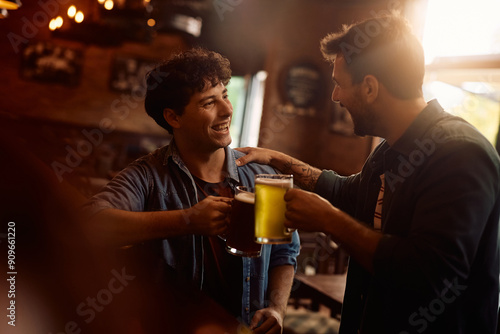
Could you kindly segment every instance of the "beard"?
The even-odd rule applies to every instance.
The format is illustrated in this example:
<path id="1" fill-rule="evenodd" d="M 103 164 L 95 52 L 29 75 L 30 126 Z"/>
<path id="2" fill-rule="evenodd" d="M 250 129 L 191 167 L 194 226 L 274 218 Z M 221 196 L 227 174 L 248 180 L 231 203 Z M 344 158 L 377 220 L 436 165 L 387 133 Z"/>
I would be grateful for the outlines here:
<path id="1" fill-rule="evenodd" d="M 365 121 L 365 119 L 356 117 L 352 117 L 352 114 L 351 116 L 353 120 L 354 128 L 354 133 L 358 136 L 363 137 L 367 135 L 368 135 L 368 127 Z"/>
<path id="2" fill-rule="evenodd" d="M 358 136 L 362 137 L 367 136 L 376 136 L 376 132 L 378 121 L 375 114 L 371 110 L 359 105 L 354 108 L 355 112 L 349 111 L 354 125 L 354 133 Z"/>

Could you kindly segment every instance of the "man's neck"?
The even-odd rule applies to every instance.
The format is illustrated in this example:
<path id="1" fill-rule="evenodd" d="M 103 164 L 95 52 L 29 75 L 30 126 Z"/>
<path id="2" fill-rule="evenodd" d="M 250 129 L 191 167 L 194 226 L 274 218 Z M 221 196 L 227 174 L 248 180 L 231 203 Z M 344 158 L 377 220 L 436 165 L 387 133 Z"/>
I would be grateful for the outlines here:
<path id="1" fill-rule="evenodd" d="M 226 156 L 224 147 L 212 152 L 202 152 L 186 148 L 184 148 L 177 143 L 176 143 L 180 156 L 189 170 L 191 174 L 207 182 L 214 183 L 220 182 L 224 180 L 225 162 Z"/>
<path id="2" fill-rule="evenodd" d="M 393 146 L 410 126 L 420 113 L 427 105 L 427 104 L 423 98 L 418 98 L 418 99 L 407 101 L 399 101 L 391 104 L 392 107 L 389 113 L 386 114 L 387 118 L 387 123 L 386 133 L 384 137 L 389 145 Z"/>

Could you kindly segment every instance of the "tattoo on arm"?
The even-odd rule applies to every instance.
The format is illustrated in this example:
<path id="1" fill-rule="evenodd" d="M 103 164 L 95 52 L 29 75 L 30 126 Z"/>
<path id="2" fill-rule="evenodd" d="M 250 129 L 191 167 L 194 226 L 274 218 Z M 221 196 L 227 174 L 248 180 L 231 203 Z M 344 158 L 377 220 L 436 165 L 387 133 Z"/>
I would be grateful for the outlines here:
<path id="1" fill-rule="evenodd" d="M 294 159 L 290 159 L 284 163 L 281 169 L 285 174 L 294 174 L 294 182 L 300 187 L 305 190 L 311 191 L 315 189 L 314 188 L 322 171 L 298 160 Z"/>

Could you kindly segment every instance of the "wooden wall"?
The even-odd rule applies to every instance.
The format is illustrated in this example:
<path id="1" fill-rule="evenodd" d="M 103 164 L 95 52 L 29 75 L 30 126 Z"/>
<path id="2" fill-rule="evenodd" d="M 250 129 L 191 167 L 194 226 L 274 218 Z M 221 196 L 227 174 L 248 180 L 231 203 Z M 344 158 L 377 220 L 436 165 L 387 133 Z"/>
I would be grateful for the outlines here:
<path id="1" fill-rule="evenodd" d="M 371 148 L 371 138 L 362 138 L 338 134 L 330 131 L 332 109 L 331 94 L 331 66 L 322 59 L 319 49 L 319 41 L 327 34 L 338 29 L 341 25 L 387 10 L 395 1 L 361 1 L 243 0 L 231 2 L 233 6 L 222 12 L 213 11 L 207 15 L 202 36 L 197 43 L 216 50 L 228 56 L 232 63 L 235 74 L 255 73 L 259 70 L 264 70 L 269 74 L 266 83 L 261 131 L 260 146 L 280 150 L 321 168 L 333 169 L 342 174 L 358 172 Z M 166 132 L 145 114 L 141 98 L 114 92 L 109 89 L 111 65 L 117 55 L 127 55 L 155 60 L 167 57 L 171 52 L 189 47 L 190 43 L 178 34 L 163 34 L 156 36 L 150 44 L 134 43 L 130 42 L 118 47 L 102 47 L 52 38 L 46 26 L 38 25 L 34 34 L 27 35 L 26 21 L 37 23 L 35 18 L 43 18 L 42 10 L 37 2 L 25 3 L 19 11 L 10 11 L 10 17 L 0 21 L 0 31 L 13 33 L 32 42 L 40 40 L 83 50 L 83 69 L 80 84 L 74 87 L 23 80 L 19 75 L 20 53 L 5 32 L 0 40 L 0 58 L 2 79 L 0 83 L 0 116 L 12 118 L 27 117 L 42 122 L 47 120 L 78 127 L 97 128 L 110 125 L 115 132 L 160 136 L 164 136 Z M 287 68 L 298 61 L 306 61 L 314 64 L 321 70 L 324 93 L 318 102 L 314 115 L 283 115 L 276 111 L 286 102 L 282 93 L 282 77 Z"/>
<path id="2" fill-rule="evenodd" d="M 280 150 L 320 168 L 332 169 L 342 174 L 347 175 L 359 171 L 371 147 L 371 138 L 362 138 L 355 136 L 347 136 L 335 133 L 330 130 L 334 105 L 330 98 L 332 89 L 331 78 L 332 69 L 331 65 L 324 61 L 319 50 L 320 40 L 328 34 L 339 29 L 342 23 L 349 23 L 368 16 L 370 10 L 383 8 L 383 6 L 373 7 L 362 5 L 336 4 L 332 2 L 317 1 L 309 2 L 305 7 L 303 1 L 291 1 L 286 10 L 279 11 L 284 15 L 277 16 L 277 30 L 274 40 L 270 45 L 270 56 L 266 61 L 265 68 L 269 75 L 266 85 L 266 97 L 264 105 L 265 114 L 262 120 L 261 129 L 278 129 L 266 138 L 261 137 L 262 146 Z M 283 83 L 281 78 L 288 67 L 299 61 L 311 62 L 317 66 L 323 74 L 322 80 L 326 88 L 322 93 L 322 100 L 318 102 L 315 115 L 311 116 L 292 115 L 288 116 L 278 114 L 279 106 L 284 103 L 281 91 Z"/>
<path id="3" fill-rule="evenodd" d="M 323 1 L 281 0 L 269 1 L 240 1 L 238 6 L 224 12 L 222 16 L 213 17 L 210 34 L 207 39 L 210 46 L 228 55 L 236 71 L 241 72 L 263 69 L 268 73 L 266 84 L 263 113 L 259 146 L 270 148 L 282 151 L 321 168 L 333 169 L 345 175 L 359 171 L 371 149 L 371 139 L 344 135 L 331 131 L 332 115 L 335 107 L 330 99 L 332 87 L 331 78 L 332 67 L 322 59 L 319 47 L 320 40 L 329 33 L 337 31 L 344 24 L 348 24 L 378 14 L 386 13 L 392 9 L 403 9 L 404 1 Z M 290 113 L 283 114 L 280 111 L 287 102 L 283 92 L 283 78 L 288 68 L 294 64 L 303 62 L 312 63 L 320 69 L 323 89 L 312 116 Z"/>
<path id="4" fill-rule="evenodd" d="M 100 47 L 62 39 L 52 38 L 47 25 L 37 25 L 35 17 L 42 17 L 45 12 L 36 2 L 26 2 L 18 11 L 11 11 L 8 18 L 0 21 L 0 31 L 4 32 L 0 40 L 0 56 L 2 79 L 0 83 L 0 112 L 7 116 L 21 116 L 38 119 L 60 121 L 80 125 L 99 127 L 103 120 L 118 131 L 126 131 L 160 135 L 166 132 L 146 115 L 143 106 L 142 95 L 128 96 L 109 90 L 111 68 L 115 57 L 123 55 L 146 59 L 157 60 L 167 57 L 174 51 L 186 48 L 186 42 L 178 35 L 160 35 L 150 44 L 128 43 L 115 47 Z M 25 40 L 33 43 L 40 41 L 83 51 L 83 69 L 80 82 L 76 87 L 54 83 L 43 83 L 22 79 L 20 75 L 21 57 L 22 49 L 26 43 L 12 43 L 9 39 L 9 32 L 12 40 L 15 36 L 15 41 Z M 25 33 L 33 31 L 26 22 L 33 24 L 36 33 Z"/>

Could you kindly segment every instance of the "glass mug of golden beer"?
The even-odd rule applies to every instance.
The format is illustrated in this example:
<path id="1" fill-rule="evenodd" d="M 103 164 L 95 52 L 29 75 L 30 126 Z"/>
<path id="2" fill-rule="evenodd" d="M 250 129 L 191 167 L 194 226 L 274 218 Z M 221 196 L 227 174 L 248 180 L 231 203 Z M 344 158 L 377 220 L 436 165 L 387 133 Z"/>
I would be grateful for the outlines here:
<path id="1" fill-rule="evenodd" d="M 236 189 L 231 212 L 230 222 L 226 238 L 226 250 L 231 254 L 246 257 L 260 257 L 262 245 L 255 242 L 255 228 L 254 211 L 255 196 L 254 189 L 246 186 L 237 186 Z"/>
<path id="2" fill-rule="evenodd" d="M 275 174 L 257 174 L 255 177 L 255 241 L 262 244 L 275 244 L 290 243 L 292 240 L 292 231 L 288 230 L 284 225 L 286 206 L 284 196 L 287 190 L 293 187 L 293 175 Z"/>

